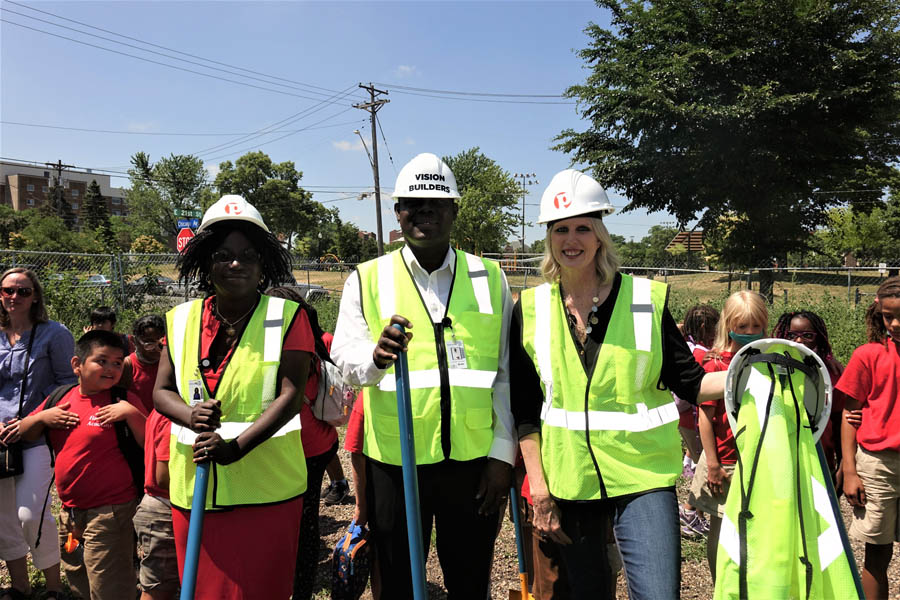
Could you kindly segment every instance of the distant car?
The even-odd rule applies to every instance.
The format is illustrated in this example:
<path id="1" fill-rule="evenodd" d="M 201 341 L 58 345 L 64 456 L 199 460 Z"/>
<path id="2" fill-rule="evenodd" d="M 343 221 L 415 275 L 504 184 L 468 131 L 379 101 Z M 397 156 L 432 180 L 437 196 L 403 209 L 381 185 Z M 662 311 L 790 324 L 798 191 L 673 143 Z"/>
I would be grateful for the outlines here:
<path id="1" fill-rule="evenodd" d="M 94 274 L 87 277 L 81 285 L 85 287 L 108 287 L 112 285 L 112 281 L 103 274 Z"/>
<path id="2" fill-rule="evenodd" d="M 330 296 L 330 292 L 322 286 L 317 284 L 297 284 L 296 287 L 303 293 L 304 299 L 308 302 L 313 302 L 326 299 Z"/>
<path id="3" fill-rule="evenodd" d="M 126 288 L 129 293 L 140 293 L 156 295 L 174 295 L 177 285 L 174 279 L 166 276 L 158 275 L 153 277 L 142 276 L 127 284 Z"/>

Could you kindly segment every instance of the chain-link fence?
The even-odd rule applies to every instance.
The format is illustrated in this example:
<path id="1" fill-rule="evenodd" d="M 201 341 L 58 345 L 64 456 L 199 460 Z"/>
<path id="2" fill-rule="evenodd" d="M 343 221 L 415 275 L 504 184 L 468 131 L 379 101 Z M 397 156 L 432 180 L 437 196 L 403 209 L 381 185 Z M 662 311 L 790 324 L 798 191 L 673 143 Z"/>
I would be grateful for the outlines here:
<path id="1" fill-rule="evenodd" d="M 76 254 L 2 250 L 0 256 L 2 269 L 19 266 L 33 270 L 43 284 L 55 318 L 72 323 L 85 322 L 92 306 L 107 305 L 124 314 L 166 310 L 179 302 L 201 296 L 196 283 L 180 281 L 176 267 L 177 254 Z M 669 284 L 678 304 L 716 301 L 739 289 L 753 289 L 765 294 L 772 302 L 796 303 L 825 296 L 842 300 L 852 306 L 869 304 L 876 289 L 885 278 L 896 273 L 900 259 L 881 266 L 825 267 L 770 267 L 754 269 L 715 270 L 648 265 L 626 265 L 621 268 L 623 272 L 664 281 Z M 356 263 L 327 262 L 295 257 L 292 281 L 283 282 L 298 287 L 308 300 L 315 301 L 339 297 L 346 279 L 356 267 Z M 542 283 L 540 272 L 541 255 L 489 255 L 498 262 L 506 274 L 513 293 Z"/>

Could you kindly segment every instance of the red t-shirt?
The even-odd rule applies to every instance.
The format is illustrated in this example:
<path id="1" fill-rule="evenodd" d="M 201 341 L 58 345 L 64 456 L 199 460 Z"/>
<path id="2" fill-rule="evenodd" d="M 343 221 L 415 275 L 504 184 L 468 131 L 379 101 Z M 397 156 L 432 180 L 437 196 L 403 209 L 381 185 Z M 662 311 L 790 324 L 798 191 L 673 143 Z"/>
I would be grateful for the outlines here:
<path id="1" fill-rule="evenodd" d="M 153 396 L 153 390 L 159 365 L 159 362 L 149 364 L 141 362 L 134 352 L 129 355 L 129 359 L 132 370 L 132 382 L 129 391 L 134 392 L 140 399 L 148 415 L 154 409 Z"/>
<path id="2" fill-rule="evenodd" d="M 699 406 L 715 406 L 715 411 L 712 421 L 715 436 L 719 463 L 724 465 L 736 464 L 737 454 L 734 438 L 727 417 L 724 398 L 710 401 L 702 402 Z M 708 373 L 726 371 L 733 357 L 733 352 L 721 352 L 719 357 L 708 361 L 703 364 L 704 370 Z"/>
<path id="3" fill-rule="evenodd" d="M 314 354 L 314 340 L 306 312 L 301 309 L 297 314 L 286 335 L 281 350 L 305 351 Z M 204 302 L 201 324 L 200 356 L 209 356 L 211 345 L 219 329 L 220 323 L 211 310 L 212 297 L 208 297 Z M 217 369 L 200 367 L 201 374 L 205 380 L 209 389 L 214 390 L 233 353 L 232 347 Z"/>
<path id="4" fill-rule="evenodd" d="M 145 472 L 144 491 L 151 496 L 166 498 L 170 498 L 168 488 L 160 487 L 156 479 L 156 462 L 169 462 L 171 420 L 154 410 L 150 414 L 146 422 L 144 448 L 144 460 Z"/>
<path id="5" fill-rule="evenodd" d="M 351 453 L 362 453 L 364 445 L 364 409 L 363 392 L 360 391 L 354 403 L 345 434 L 345 439 L 344 446 L 345 450 Z"/>
<path id="6" fill-rule="evenodd" d="M 838 390 L 861 403 L 862 408 L 862 424 L 857 432 L 857 443 L 870 452 L 886 450 L 900 451 L 900 344 L 890 341 L 886 344 L 880 343 L 867 343 L 855 350 L 837 385 Z"/>
<path id="7" fill-rule="evenodd" d="M 50 443 L 56 455 L 55 464 L 55 477 L 58 494 L 63 506 L 84 509 L 110 504 L 122 504 L 137 497 L 130 469 L 118 445 L 114 424 L 102 425 L 95 419 L 97 410 L 110 404 L 111 399 L 109 390 L 87 396 L 81 395 L 80 386 L 76 386 L 59 401 L 58 405 L 67 402 L 71 404 L 68 410 L 79 415 L 79 424 L 68 430 L 48 429 Z M 138 396 L 129 392 L 126 400 L 143 412 L 143 406 Z M 31 415 L 42 410 L 46 404 L 45 400 Z"/>

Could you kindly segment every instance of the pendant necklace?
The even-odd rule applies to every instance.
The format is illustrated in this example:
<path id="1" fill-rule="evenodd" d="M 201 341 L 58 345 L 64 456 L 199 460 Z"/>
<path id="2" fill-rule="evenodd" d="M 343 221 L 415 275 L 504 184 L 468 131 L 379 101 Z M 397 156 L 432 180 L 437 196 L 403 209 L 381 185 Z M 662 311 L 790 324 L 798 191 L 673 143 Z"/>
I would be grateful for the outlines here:
<path id="1" fill-rule="evenodd" d="M 593 306 L 592 304 L 590 315 L 588 317 L 586 326 L 585 331 L 586 334 L 591 334 L 593 326 L 598 324 L 599 320 L 597 313 L 598 312 L 599 296 L 594 296 L 592 299 Z"/>
<path id="2" fill-rule="evenodd" d="M 217 317 L 226 327 L 225 331 L 227 336 L 234 337 L 236 333 L 236 326 L 254 310 L 255 304 L 246 312 L 242 316 L 231 322 L 223 317 L 218 310 L 217 301 L 214 305 L 214 310 Z"/>

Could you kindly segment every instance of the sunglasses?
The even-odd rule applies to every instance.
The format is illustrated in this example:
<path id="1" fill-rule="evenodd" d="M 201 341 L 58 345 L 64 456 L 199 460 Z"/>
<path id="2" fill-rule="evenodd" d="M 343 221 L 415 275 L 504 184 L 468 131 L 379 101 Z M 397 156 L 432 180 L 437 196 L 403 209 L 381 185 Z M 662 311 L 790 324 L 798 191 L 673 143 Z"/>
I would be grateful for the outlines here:
<path id="1" fill-rule="evenodd" d="M 814 341 L 817 336 L 816 332 L 810 331 L 788 331 L 785 335 L 787 340 L 795 340 Z"/>
<path id="2" fill-rule="evenodd" d="M 260 255 L 254 248 L 248 248 L 240 253 L 238 256 L 229 251 L 221 249 L 214 251 L 211 256 L 214 262 L 224 264 L 231 264 L 236 260 L 243 264 L 257 264 L 260 260 Z"/>
<path id="3" fill-rule="evenodd" d="M 10 298 L 18 294 L 19 297 L 26 298 L 32 296 L 33 292 L 33 288 L 25 287 L 1 287 L 0 292 L 5 297 Z"/>
<path id="4" fill-rule="evenodd" d="M 163 350 L 163 343 L 159 340 L 145 340 L 138 338 L 134 338 L 138 345 L 144 348 L 149 350 L 156 349 Z"/>

